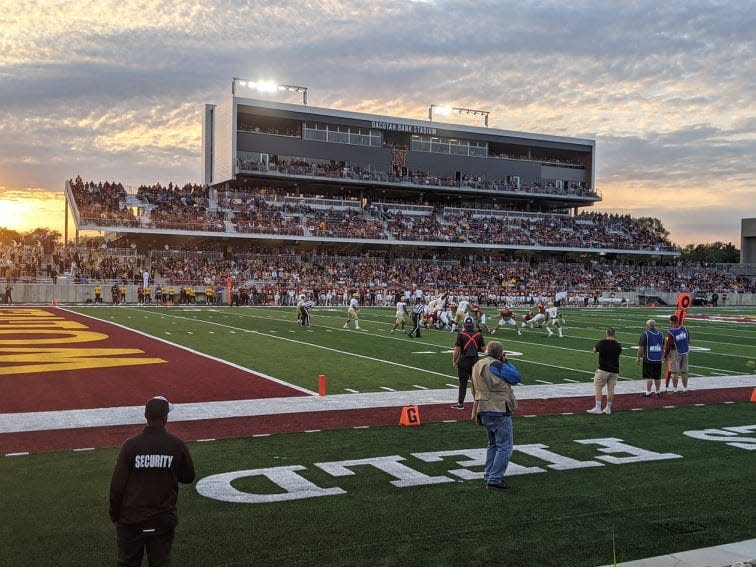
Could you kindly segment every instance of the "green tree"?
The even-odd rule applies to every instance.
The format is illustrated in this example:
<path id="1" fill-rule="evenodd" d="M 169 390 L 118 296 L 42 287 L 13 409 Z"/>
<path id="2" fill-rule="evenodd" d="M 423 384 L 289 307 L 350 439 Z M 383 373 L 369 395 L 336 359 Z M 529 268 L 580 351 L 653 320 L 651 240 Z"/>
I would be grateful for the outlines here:
<path id="1" fill-rule="evenodd" d="M 21 234 L 17 231 L 1 227 L 0 228 L 0 245 L 10 245 L 13 241 L 17 242 L 17 243 L 21 241 Z"/>
<path id="2" fill-rule="evenodd" d="M 46 254 L 52 253 L 56 244 L 62 242 L 62 236 L 59 231 L 40 227 L 31 231 L 23 233 L 21 237 L 23 244 L 34 245 L 41 244 Z"/>
<path id="3" fill-rule="evenodd" d="M 668 238 L 670 233 L 663 225 L 661 220 L 657 218 L 651 217 L 639 217 L 637 220 L 640 224 L 647 227 L 651 230 L 658 236 L 664 238 Z"/>
<path id="4" fill-rule="evenodd" d="M 689 244 L 682 249 L 680 259 L 686 262 L 727 263 L 738 263 L 740 258 L 740 251 L 731 243 L 724 244 L 718 241 L 710 244 L 701 244 L 697 245 Z"/>

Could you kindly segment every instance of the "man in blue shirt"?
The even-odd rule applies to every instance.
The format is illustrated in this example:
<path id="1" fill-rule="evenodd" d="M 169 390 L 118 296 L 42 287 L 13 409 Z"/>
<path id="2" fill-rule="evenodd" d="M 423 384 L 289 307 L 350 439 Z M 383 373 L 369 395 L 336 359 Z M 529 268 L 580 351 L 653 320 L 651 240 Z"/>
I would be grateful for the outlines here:
<path id="1" fill-rule="evenodd" d="M 652 383 L 655 387 L 655 396 L 660 397 L 660 390 L 662 367 L 664 344 L 664 335 L 655 328 L 655 320 L 651 319 L 646 322 L 646 327 L 639 340 L 636 360 L 636 364 L 642 364 L 642 376 L 646 381 L 646 389 L 642 396 L 649 397 L 653 395 L 652 388 Z"/>
<path id="2" fill-rule="evenodd" d="M 679 319 L 675 314 L 670 317 L 670 327 L 665 345 L 664 356 L 671 374 L 674 393 L 680 392 L 684 395 L 688 395 L 688 355 L 690 348 L 689 343 L 690 337 L 687 328 L 681 325 Z M 682 384 L 682 388 L 678 391 L 678 382 L 681 378 Z"/>

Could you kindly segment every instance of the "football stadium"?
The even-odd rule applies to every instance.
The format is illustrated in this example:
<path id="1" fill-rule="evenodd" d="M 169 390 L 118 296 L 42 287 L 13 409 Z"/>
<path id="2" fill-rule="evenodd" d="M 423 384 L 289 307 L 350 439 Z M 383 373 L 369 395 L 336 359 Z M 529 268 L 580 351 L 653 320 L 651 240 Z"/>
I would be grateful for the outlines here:
<path id="1" fill-rule="evenodd" d="M 756 559 L 753 475 L 756 440 L 756 268 L 752 265 L 686 265 L 657 220 L 598 211 L 595 140 L 489 128 L 486 111 L 431 106 L 427 120 L 308 106 L 305 88 L 281 84 L 274 89 L 303 96 L 300 104 L 260 96 L 257 83 L 234 78 L 229 99 L 203 107 L 201 179 L 181 187 L 168 180 L 136 186 L 73 175 L 64 184 L 67 247 L 16 246 L 6 254 L 0 376 L 1 564 L 6 565 L 104 565 L 116 560 L 116 540 L 108 514 L 108 490 L 120 445 L 145 427 L 145 401 L 163 395 L 173 404 L 166 429 L 187 442 L 196 468 L 196 480 L 180 489 L 173 562 L 177 565 L 621 565 L 731 565 Z M 513 422 L 514 450 L 506 472 L 510 490 L 489 490 L 483 482 L 487 431 L 472 420 L 472 393 L 462 391 L 452 360 L 457 333 L 469 320 L 486 342 L 499 341 L 522 375 Z M 636 349 L 650 319 L 666 334 L 672 314 L 680 319 L 690 336 L 688 382 L 662 380 L 655 391 L 642 378 Z M 613 406 L 594 416 L 595 345 L 611 326 L 623 348 Z"/>

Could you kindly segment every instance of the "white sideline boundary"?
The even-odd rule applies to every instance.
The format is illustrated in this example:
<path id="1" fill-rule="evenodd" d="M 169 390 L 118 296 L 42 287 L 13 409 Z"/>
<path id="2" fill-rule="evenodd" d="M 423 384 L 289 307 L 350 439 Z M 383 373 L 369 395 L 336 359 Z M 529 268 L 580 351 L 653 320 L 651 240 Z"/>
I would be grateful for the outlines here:
<path id="1" fill-rule="evenodd" d="M 171 423 L 226 418 L 310 412 L 405 406 L 409 404 L 429 405 L 450 403 L 456 400 L 456 390 L 443 389 L 384 392 L 310 396 L 203 402 L 175 404 L 170 419 Z M 0 413 L 0 434 L 52 430 L 144 424 L 144 405 L 131 406 L 35 412 Z M 585 383 L 515 386 L 515 392 L 519 400 L 593 396 L 593 383 Z M 701 390 L 746 387 L 756 388 L 756 374 L 738 376 L 696 377 L 689 378 L 689 390 Z M 639 394 L 644 390 L 645 380 L 619 381 L 615 390 L 616 394 Z"/>

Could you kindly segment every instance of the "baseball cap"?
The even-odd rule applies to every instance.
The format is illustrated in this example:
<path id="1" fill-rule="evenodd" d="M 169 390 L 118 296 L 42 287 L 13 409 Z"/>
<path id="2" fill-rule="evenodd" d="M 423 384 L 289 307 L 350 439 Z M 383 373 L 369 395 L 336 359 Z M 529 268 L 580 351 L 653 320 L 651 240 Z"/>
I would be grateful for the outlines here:
<path id="1" fill-rule="evenodd" d="M 145 419 L 155 419 L 165 417 L 172 410 L 172 406 L 164 396 L 155 396 L 146 403 L 145 410 Z"/>

